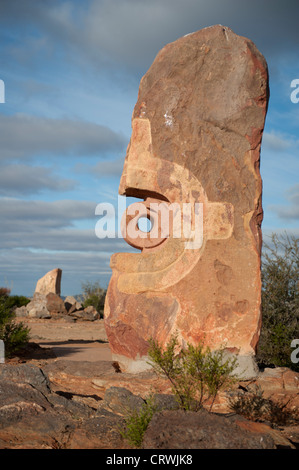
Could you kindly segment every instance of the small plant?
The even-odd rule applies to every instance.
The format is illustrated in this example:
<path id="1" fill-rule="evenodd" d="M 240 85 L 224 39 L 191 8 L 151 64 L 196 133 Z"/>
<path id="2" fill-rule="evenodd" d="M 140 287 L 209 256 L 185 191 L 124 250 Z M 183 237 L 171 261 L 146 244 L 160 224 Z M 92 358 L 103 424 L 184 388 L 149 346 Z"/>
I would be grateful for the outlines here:
<path id="1" fill-rule="evenodd" d="M 275 425 L 282 425 L 298 423 L 299 417 L 299 412 L 295 409 L 291 410 L 288 406 L 294 398 L 293 397 L 287 401 L 275 401 L 270 398 L 265 398 L 264 393 L 260 386 L 255 385 L 246 391 L 239 392 L 234 396 L 230 397 L 229 402 L 229 406 L 235 413 L 239 414 L 252 421 L 267 421 Z"/>
<path id="2" fill-rule="evenodd" d="M 10 357 L 27 343 L 29 339 L 29 329 L 22 324 L 24 323 L 15 323 L 14 320 L 15 315 L 14 312 L 14 308 L 15 308 L 25 301 L 22 297 L 20 301 L 18 296 L 14 296 L 10 297 L 9 294 L 10 293 L 9 289 L 4 288 L 0 288 L 0 339 L 4 341 L 5 347 L 5 353 L 7 357 Z"/>
<path id="3" fill-rule="evenodd" d="M 125 420 L 125 430 L 120 429 L 120 432 L 123 438 L 127 440 L 131 446 L 135 447 L 140 448 L 142 443 L 144 434 L 153 416 L 157 409 L 157 407 L 154 403 L 152 396 L 150 396 L 145 402 L 139 410 L 136 409 L 129 413 Z"/>
<path id="4" fill-rule="evenodd" d="M 234 412 L 243 416 L 248 419 L 255 421 L 260 420 L 262 416 L 266 415 L 268 408 L 268 401 L 264 398 L 262 390 L 260 386 L 256 386 L 250 391 L 245 391 L 239 392 L 235 395 L 229 398 L 229 406 Z"/>
<path id="5" fill-rule="evenodd" d="M 178 344 L 177 335 L 173 335 L 164 350 L 158 342 L 152 339 L 149 341 L 150 347 L 148 353 L 150 359 L 150 363 L 157 373 L 165 375 L 171 384 L 173 392 L 178 402 L 181 409 L 185 410 L 198 411 L 209 399 L 211 402 L 209 411 L 211 411 L 215 400 L 218 393 L 224 386 L 228 387 L 237 379 L 233 372 L 236 366 L 236 359 L 225 359 L 223 350 L 212 352 L 209 347 L 204 349 L 202 342 L 196 347 L 188 343 L 186 349 L 182 349 L 177 354 Z"/>
<path id="6" fill-rule="evenodd" d="M 275 401 L 269 398 L 269 405 L 268 420 L 272 423 L 277 425 L 298 424 L 299 420 L 299 410 L 296 408 L 292 409 L 288 408 L 288 404 L 296 398 L 292 397 L 284 403 L 281 399 L 280 401 Z"/>
<path id="7" fill-rule="evenodd" d="M 106 294 L 106 290 L 102 288 L 98 282 L 93 283 L 88 281 L 82 284 L 83 298 L 82 306 L 85 308 L 89 306 L 93 306 L 97 311 L 101 317 L 103 317 L 105 298 Z"/>

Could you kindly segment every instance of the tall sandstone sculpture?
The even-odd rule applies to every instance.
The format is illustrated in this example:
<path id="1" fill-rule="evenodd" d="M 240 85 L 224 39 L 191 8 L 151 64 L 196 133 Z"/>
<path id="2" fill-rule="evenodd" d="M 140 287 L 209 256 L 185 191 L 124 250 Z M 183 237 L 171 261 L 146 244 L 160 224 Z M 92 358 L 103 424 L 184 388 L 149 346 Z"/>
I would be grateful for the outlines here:
<path id="1" fill-rule="evenodd" d="M 130 244 L 140 249 L 140 253 L 115 253 L 111 259 L 112 275 L 108 289 L 104 313 L 106 330 L 114 358 L 119 361 L 124 370 L 135 372 L 147 369 L 148 340 L 152 337 L 165 345 L 176 331 L 182 348 L 188 342 L 195 345 L 202 341 L 214 350 L 225 347 L 228 353 L 236 355 L 245 377 L 253 376 L 256 371 L 254 359 L 261 326 L 261 281 L 260 272 L 262 205 L 262 182 L 260 174 L 260 149 L 269 95 L 267 65 L 265 59 L 250 40 L 237 35 L 227 27 L 216 25 L 185 36 L 163 48 L 141 81 L 137 100 L 132 117 L 132 135 L 128 147 L 119 189 L 120 194 L 141 198 L 146 214 L 156 223 L 163 224 L 150 207 L 151 202 L 196 206 L 200 202 L 203 229 L 201 243 L 192 243 L 197 229 L 195 223 L 196 211 L 192 208 L 190 216 L 195 232 L 177 238 L 171 230 L 168 237 L 159 230 L 157 239 L 125 237 Z M 124 221 L 127 226 L 132 219 L 128 207 Z"/>

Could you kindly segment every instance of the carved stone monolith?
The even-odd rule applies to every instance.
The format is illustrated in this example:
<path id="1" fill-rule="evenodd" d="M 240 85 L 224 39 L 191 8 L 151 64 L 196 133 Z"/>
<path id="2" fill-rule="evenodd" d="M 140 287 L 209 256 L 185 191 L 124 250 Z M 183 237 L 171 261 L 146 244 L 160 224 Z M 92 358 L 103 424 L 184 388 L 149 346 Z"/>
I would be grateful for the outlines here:
<path id="1" fill-rule="evenodd" d="M 250 40 L 237 35 L 229 28 L 216 25 L 185 36 L 166 46 L 159 52 L 151 67 L 141 80 L 138 97 L 132 117 L 132 135 L 128 147 L 119 189 L 120 194 L 140 198 L 142 202 L 128 207 L 123 220 L 124 236 L 128 243 L 140 249 L 140 253 L 116 253 L 111 258 L 112 275 L 107 292 L 104 316 L 106 330 L 114 359 L 118 360 L 124 370 L 138 372 L 147 368 L 148 339 L 154 338 L 164 345 L 176 331 L 182 348 L 188 342 L 195 345 L 202 341 L 213 350 L 225 347 L 228 353 L 236 355 L 241 369 L 246 371 L 244 377 L 253 376 L 256 372 L 254 358 L 261 327 L 261 278 L 260 273 L 262 202 L 262 182 L 259 168 L 261 143 L 268 101 L 268 75 L 266 60 Z M 153 222 L 152 230 L 145 235 L 136 223 L 142 214 Z M 164 207 L 171 223 L 162 214 Z"/>

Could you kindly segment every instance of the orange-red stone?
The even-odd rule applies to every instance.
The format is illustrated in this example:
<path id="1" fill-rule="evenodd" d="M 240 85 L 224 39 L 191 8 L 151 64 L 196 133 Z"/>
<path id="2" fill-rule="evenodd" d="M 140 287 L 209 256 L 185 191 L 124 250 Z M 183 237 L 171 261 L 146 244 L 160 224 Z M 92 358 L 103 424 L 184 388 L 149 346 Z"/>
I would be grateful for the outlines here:
<path id="1" fill-rule="evenodd" d="M 164 202 L 168 204 L 201 203 L 203 222 L 202 244 L 196 244 L 190 234 L 177 239 L 171 235 L 156 246 L 145 243 L 141 253 L 117 253 L 110 258 L 113 274 L 109 285 L 104 313 L 106 329 L 111 349 L 116 359 L 129 371 L 146 369 L 148 341 L 151 336 L 165 345 L 176 331 L 182 347 L 188 342 L 195 344 L 202 340 L 214 350 L 223 347 L 240 358 L 253 358 L 259 338 L 261 323 L 261 287 L 260 266 L 262 207 L 262 182 L 259 169 L 261 142 L 268 101 L 268 77 L 266 61 L 251 41 L 234 33 L 228 28 L 218 25 L 188 35 L 164 47 L 158 54 L 152 65 L 141 81 L 137 100 L 132 119 L 132 136 L 128 148 L 119 190 L 120 194 Z"/>

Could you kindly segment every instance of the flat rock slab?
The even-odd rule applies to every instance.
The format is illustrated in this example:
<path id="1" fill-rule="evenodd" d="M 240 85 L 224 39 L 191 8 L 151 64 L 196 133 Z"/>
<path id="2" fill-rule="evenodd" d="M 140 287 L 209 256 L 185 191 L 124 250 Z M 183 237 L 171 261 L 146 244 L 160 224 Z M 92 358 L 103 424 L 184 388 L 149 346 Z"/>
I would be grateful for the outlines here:
<path id="1" fill-rule="evenodd" d="M 170 393 L 170 386 L 167 380 L 158 377 L 155 373 L 151 372 L 143 373 L 134 375 L 126 373 L 118 372 L 117 364 L 113 361 L 99 361 L 95 362 L 85 361 L 73 361 L 65 359 L 61 359 L 54 362 L 50 362 L 43 367 L 49 378 L 51 385 L 54 390 L 61 390 L 70 393 L 79 393 L 85 396 L 95 394 L 103 398 L 107 389 L 111 387 L 120 387 L 125 388 L 129 391 L 145 397 L 149 395 L 151 390 L 155 390 L 158 393 Z"/>

